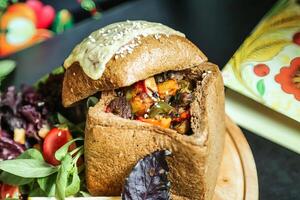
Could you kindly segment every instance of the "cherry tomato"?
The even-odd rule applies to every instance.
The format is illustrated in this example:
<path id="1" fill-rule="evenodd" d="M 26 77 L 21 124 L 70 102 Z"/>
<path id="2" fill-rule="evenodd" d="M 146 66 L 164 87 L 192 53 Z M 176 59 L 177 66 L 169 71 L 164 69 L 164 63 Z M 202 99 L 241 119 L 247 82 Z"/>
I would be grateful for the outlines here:
<path id="1" fill-rule="evenodd" d="M 18 198 L 19 194 L 19 192 L 18 187 L 5 184 L 0 184 L 0 199 L 13 198 Z"/>
<path id="2" fill-rule="evenodd" d="M 67 129 L 54 128 L 50 130 L 46 136 L 43 145 L 43 155 L 46 162 L 53 165 L 58 165 L 61 163 L 55 157 L 55 152 L 61 147 L 69 141 L 72 140 L 72 137 L 70 133 Z M 70 151 L 76 148 L 75 142 L 74 144 L 73 144 L 69 147 L 69 151 Z"/>

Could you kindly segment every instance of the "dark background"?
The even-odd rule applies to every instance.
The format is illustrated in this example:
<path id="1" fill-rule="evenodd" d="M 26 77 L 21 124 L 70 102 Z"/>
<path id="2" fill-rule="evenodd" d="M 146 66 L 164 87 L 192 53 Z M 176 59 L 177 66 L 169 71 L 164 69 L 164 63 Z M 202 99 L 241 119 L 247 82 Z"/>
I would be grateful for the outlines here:
<path id="1" fill-rule="evenodd" d="M 58 8 L 67 7 L 69 2 L 73 7 L 71 12 L 76 14 L 76 24 L 74 28 L 49 40 L 30 48 L 17 53 L 9 57 L 18 62 L 17 70 L 11 75 L 3 87 L 12 84 L 20 85 L 22 83 L 27 83 L 32 84 L 43 75 L 49 72 L 56 67 L 60 66 L 73 47 L 91 32 L 110 23 L 122 20 L 131 19 L 142 19 L 152 21 L 160 22 L 179 30 L 185 33 L 188 38 L 192 41 L 208 56 L 209 60 L 217 64 L 222 68 L 247 36 L 263 16 L 272 6 L 276 0 L 228 0 L 224 1 L 218 0 L 209 0 L 205 1 L 197 0 L 149 0 L 129 1 L 113 0 L 111 4 L 106 1 L 99 1 L 98 6 L 103 10 L 101 20 L 90 19 L 88 13 L 82 11 L 80 8 L 73 5 L 74 1 L 52 1 L 48 0 L 48 2 Z M 243 130 L 252 149 L 257 167 L 259 183 L 259 190 L 260 199 L 278 199 L 283 200 L 300 199 L 300 156 L 297 154 L 255 135 L 247 130 Z M 100 5 L 105 5 L 102 9 Z"/>

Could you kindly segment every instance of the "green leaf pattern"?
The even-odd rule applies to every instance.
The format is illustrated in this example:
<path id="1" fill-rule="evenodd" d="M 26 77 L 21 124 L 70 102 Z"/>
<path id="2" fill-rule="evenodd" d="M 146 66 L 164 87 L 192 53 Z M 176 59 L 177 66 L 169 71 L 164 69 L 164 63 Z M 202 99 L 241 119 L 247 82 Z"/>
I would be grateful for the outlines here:
<path id="1" fill-rule="evenodd" d="M 263 79 L 262 79 L 258 81 L 256 85 L 257 90 L 261 97 L 262 96 L 265 94 L 265 84 Z"/>

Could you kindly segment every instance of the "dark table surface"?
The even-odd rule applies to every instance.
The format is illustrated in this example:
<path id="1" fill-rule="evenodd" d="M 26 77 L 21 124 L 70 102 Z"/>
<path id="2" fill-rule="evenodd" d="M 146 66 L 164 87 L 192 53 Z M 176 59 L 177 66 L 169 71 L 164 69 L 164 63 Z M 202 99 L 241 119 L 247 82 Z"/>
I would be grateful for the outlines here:
<path id="1" fill-rule="evenodd" d="M 139 1 L 131 1 L 104 12 L 102 19 L 98 20 L 89 19 L 80 23 L 73 29 L 67 31 L 63 34 L 11 56 L 10 57 L 18 62 L 17 70 L 12 74 L 4 85 L 27 83 L 31 84 L 45 74 L 49 72 L 56 67 L 60 66 L 73 47 L 91 32 L 110 23 L 122 20 L 131 19 L 140 19 L 161 22 L 185 33 L 187 37 L 197 45 L 209 58 L 209 60 L 218 64 L 221 69 L 231 57 L 235 51 L 261 18 L 271 7 L 276 0 L 228 0 L 224 1 L 212 0 L 208 1 L 192 0 L 141 0 Z M 259 183 L 259 190 L 260 199 L 278 199 L 283 200 L 300 199 L 300 157 L 299 155 L 262 138 L 246 130 L 243 130 L 252 149 L 257 167 Z"/>

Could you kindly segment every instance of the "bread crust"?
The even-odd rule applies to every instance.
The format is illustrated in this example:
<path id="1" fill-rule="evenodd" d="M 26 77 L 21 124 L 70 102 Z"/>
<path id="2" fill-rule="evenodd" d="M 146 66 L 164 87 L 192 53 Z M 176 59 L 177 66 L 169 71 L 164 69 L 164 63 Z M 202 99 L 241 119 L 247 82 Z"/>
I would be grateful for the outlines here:
<path id="1" fill-rule="evenodd" d="M 191 103 L 191 126 L 194 134 L 190 136 L 178 134 L 176 131 L 133 120 L 124 119 L 110 113 L 103 112 L 112 92 L 107 92 L 96 106 L 89 109 L 86 125 L 85 138 L 85 149 L 86 181 L 88 190 L 92 195 L 109 196 L 119 196 L 123 187 L 124 181 L 137 161 L 153 151 L 163 149 L 167 149 L 172 152 L 172 156 L 167 159 L 170 170 L 171 192 L 174 199 L 194 199 L 196 200 L 211 199 L 213 195 L 221 159 L 224 143 L 225 127 L 224 98 L 223 83 L 220 71 L 216 65 L 206 62 L 188 70 L 188 76 L 197 80 L 195 92 L 196 99 Z M 205 71 L 207 75 L 201 78 Z"/>
<path id="2" fill-rule="evenodd" d="M 110 90 L 117 88 L 128 86 L 138 81 L 162 72 L 172 70 L 181 70 L 193 67 L 207 61 L 207 58 L 194 44 L 184 37 L 173 35 L 168 36 L 162 35 L 158 40 L 153 34 L 140 39 L 141 44 L 133 49 L 133 52 L 117 59 L 114 57 L 106 64 L 106 68 L 102 76 L 99 80 L 93 80 L 84 73 L 78 62 L 73 63 L 66 71 L 64 77 L 62 93 L 62 102 L 65 107 L 71 106 L 75 103 L 99 91 Z"/>

